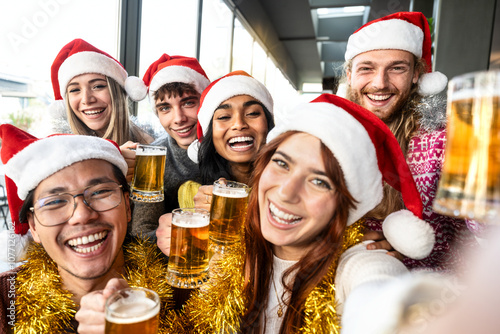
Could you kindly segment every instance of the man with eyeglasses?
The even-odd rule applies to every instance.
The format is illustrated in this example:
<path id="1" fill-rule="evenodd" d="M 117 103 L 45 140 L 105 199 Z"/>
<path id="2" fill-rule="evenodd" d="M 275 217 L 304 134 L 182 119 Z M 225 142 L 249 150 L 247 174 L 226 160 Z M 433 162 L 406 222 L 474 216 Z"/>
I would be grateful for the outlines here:
<path id="1" fill-rule="evenodd" d="M 129 197 L 129 189 L 126 179 L 127 165 L 116 143 L 96 137 L 73 135 L 54 135 L 40 140 L 11 125 L 3 124 L 0 128 L 0 136 L 2 140 L 1 157 L 5 165 L 7 193 L 13 222 L 14 234 L 25 235 L 30 231 L 34 241 L 28 248 L 24 264 L 0 275 L 0 333 L 6 333 L 12 330 L 16 332 L 59 333 L 76 332 L 78 326 L 75 315 L 82 297 L 93 291 L 104 290 L 96 295 L 103 300 L 114 291 L 128 284 L 152 288 L 165 298 L 169 292 L 168 285 L 158 282 L 164 270 L 159 251 L 154 244 L 137 240 L 127 240 L 127 223 L 131 218 L 131 203 Z M 18 240 L 13 233 L 9 238 L 8 253 Z M 137 271 L 144 275 L 138 278 Z M 89 328 L 78 328 L 83 332 Z"/>

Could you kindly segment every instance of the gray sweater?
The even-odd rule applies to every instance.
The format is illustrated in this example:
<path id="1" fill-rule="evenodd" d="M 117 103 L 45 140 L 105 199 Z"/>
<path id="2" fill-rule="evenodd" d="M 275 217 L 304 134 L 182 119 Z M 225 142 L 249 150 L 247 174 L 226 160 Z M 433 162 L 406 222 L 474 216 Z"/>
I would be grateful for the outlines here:
<path id="1" fill-rule="evenodd" d="M 178 189 L 185 181 L 192 180 L 197 182 L 201 182 L 198 165 L 189 158 L 186 150 L 178 146 L 175 140 L 171 138 L 167 133 L 154 141 L 151 145 L 163 146 L 167 147 L 164 182 L 165 201 L 157 203 L 146 203 L 133 201 L 134 208 L 133 209 L 132 220 L 128 225 L 129 232 L 133 235 L 139 235 L 148 236 L 155 240 L 157 239 L 155 233 L 158 226 L 159 217 L 164 214 L 170 212 L 174 209 L 179 207 L 178 200 Z"/>

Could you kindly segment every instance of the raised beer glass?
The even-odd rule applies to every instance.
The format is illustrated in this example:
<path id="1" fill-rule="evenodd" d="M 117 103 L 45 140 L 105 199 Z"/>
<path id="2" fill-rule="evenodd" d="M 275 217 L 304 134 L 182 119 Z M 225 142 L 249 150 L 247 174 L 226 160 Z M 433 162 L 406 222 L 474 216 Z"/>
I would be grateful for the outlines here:
<path id="1" fill-rule="evenodd" d="M 209 248 L 208 232 L 210 220 L 208 210 L 193 208 L 180 208 L 172 211 L 172 223 L 170 253 L 166 279 L 171 286 L 183 289 L 188 289 L 197 288 L 208 280 Z"/>
<path id="2" fill-rule="evenodd" d="M 242 238 L 250 188 L 245 184 L 233 181 L 221 180 L 216 180 L 213 185 L 213 196 L 210 211 L 210 225 L 209 229 L 210 245 L 210 249 L 211 255 L 215 253 L 223 253 L 236 243 L 240 242 Z"/>
<path id="3" fill-rule="evenodd" d="M 143 202 L 160 202 L 164 200 L 164 175 L 166 156 L 166 147 L 146 145 L 138 144 L 136 150 L 136 158 L 133 179 L 131 185 L 131 194 L 130 196 L 133 200 Z"/>
<path id="4" fill-rule="evenodd" d="M 126 334 L 130 333 L 153 334 L 158 333 L 159 323 L 160 300 L 158 294 L 154 291 L 148 289 L 136 287 L 131 287 L 117 291 L 108 298 L 105 305 L 105 334 Z"/>
<path id="5" fill-rule="evenodd" d="M 450 82 L 448 88 L 448 94 L 447 115 L 448 119 L 447 138 L 444 163 L 437 193 L 433 206 L 435 211 L 446 215 L 472 219 L 487 223 L 499 224 L 500 202 L 500 116 L 499 102 L 500 92 L 500 71 L 484 71 L 465 74 L 454 78 Z"/>

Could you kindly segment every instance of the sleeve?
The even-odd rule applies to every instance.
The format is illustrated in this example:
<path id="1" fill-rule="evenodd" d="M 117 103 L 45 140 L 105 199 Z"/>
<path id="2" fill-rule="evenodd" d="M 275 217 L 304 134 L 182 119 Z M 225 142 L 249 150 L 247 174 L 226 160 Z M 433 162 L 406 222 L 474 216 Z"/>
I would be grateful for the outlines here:
<path id="1" fill-rule="evenodd" d="M 154 203 L 138 202 L 134 202 L 132 213 L 132 219 L 128 226 L 128 233 L 134 236 L 147 236 L 154 241 L 156 241 L 156 229 L 158 228 L 160 216 L 165 213 L 165 203 L 163 202 Z"/>

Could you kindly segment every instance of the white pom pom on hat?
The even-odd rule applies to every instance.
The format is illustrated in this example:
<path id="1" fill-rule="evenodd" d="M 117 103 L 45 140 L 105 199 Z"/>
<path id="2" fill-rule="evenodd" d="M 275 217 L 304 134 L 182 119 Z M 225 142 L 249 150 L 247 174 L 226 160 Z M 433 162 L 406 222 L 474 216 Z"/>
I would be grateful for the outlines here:
<path id="1" fill-rule="evenodd" d="M 435 242 L 434 230 L 422 219 L 423 205 L 414 180 L 398 142 L 388 127 L 375 115 L 357 104 L 332 94 L 323 94 L 309 103 L 300 105 L 290 111 L 289 117 L 269 132 L 267 139 L 267 143 L 286 131 L 302 131 L 317 137 L 327 146 L 338 161 L 343 173 L 347 188 L 356 201 L 356 207 L 350 210 L 347 225 L 353 224 L 380 203 L 383 197 L 383 180 L 401 193 L 404 203 L 407 209 L 390 215 L 382 226 L 387 239 L 396 250 L 409 257 L 419 259 L 429 255 Z"/>
<path id="2" fill-rule="evenodd" d="M 89 43 L 81 39 L 74 39 L 62 48 L 56 57 L 51 67 L 51 78 L 55 100 L 63 100 L 67 86 L 72 79 L 77 76 L 82 74 L 95 73 L 104 75 L 113 79 L 125 90 L 127 94 L 132 100 L 137 101 L 143 100 L 147 93 L 147 88 L 142 80 L 131 77 L 128 83 L 128 73 L 120 62 L 105 52 L 95 47 Z"/>
<path id="3" fill-rule="evenodd" d="M 362 53 L 375 50 L 383 50 L 392 49 L 408 51 L 413 54 L 418 58 L 422 58 L 426 63 L 428 73 L 422 75 L 419 81 L 419 93 L 422 95 L 431 95 L 438 94 L 446 88 L 447 83 L 447 79 L 445 75 L 439 72 L 432 72 L 432 45 L 430 29 L 426 18 L 421 12 L 398 12 L 367 23 L 352 34 L 349 38 L 347 45 L 345 56 L 345 60 L 350 60 Z"/>

